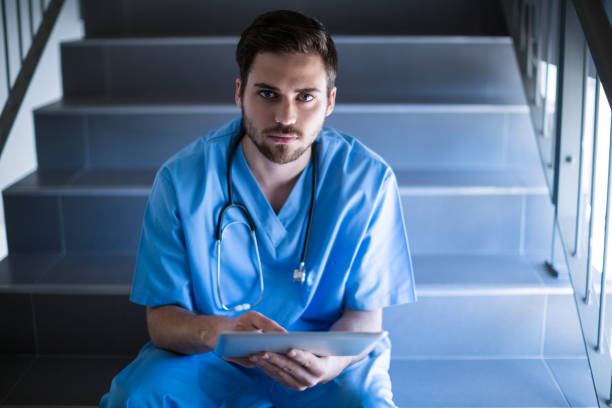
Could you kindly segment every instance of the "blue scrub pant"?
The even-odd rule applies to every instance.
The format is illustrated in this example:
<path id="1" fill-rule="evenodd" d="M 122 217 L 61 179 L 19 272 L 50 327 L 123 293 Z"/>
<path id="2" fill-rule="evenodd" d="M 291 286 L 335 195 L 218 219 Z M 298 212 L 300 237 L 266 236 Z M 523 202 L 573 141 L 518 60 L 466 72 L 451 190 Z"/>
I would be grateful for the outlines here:
<path id="1" fill-rule="evenodd" d="M 301 391 L 290 389 L 270 378 L 258 368 L 246 368 L 230 363 L 211 353 L 188 356 L 178 355 L 158 348 L 150 342 L 144 346 L 137 358 L 113 379 L 110 392 L 104 395 L 100 407 L 228 407 L 302 407 L 327 406 L 338 408 L 373 407 L 395 407 L 392 401 L 391 384 L 388 373 L 390 352 L 389 343 L 382 342 L 368 356 L 345 369 L 335 380 Z"/>

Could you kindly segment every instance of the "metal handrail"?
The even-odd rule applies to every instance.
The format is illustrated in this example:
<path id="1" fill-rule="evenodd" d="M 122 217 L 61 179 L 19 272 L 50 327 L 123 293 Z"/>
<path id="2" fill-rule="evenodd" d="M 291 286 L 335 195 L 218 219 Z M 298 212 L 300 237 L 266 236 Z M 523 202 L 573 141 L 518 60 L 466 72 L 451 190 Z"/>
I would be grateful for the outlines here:
<path id="1" fill-rule="evenodd" d="M 609 267 L 608 248 L 612 238 L 609 226 L 612 225 L 612 142 L 609 147 L 607 175 L 601 170 L 597 150 L 607 137 L 612 141 L 612 122 L 610 134 L 604 135 L 600 130 L 600 107 L 612 106 L 612 29 L 602 2 L 597 0 L 551 0 L 547 2 L 536 0 L 506 0 L 506 11 L 515 40 L 515 46 L 527 96 L 536 93 L 535 103 L 529 98 L 533 125 L 537 132 L 541 161 L 546 170 L 551 202 L 554 207 L 554 217 L 550 258 L 546 262 L 547 269 L 556 275 L 567 265 L 568 278 L 572 286 L 583 338 L 599 407 L 612 406 L 612 379 L 609 374 L 612 367 L 612 345 L 609 340 L 612 333 L 606 323 Z M 595 190 L 604 189 L 595 184 L 605 180 L 605 210 L 603 240 L 603 255 L 598 296 L 594 296 L 597 288 L 592 288 L 594 268 L 594 235 L 595 213 Z M 539 38 L 546 43 L 535 43 L 535 50 L 552 45 L 557 52 L 557 56 L 534 56 L 526 38 L 531 38 L 533 30 L 524 16 L 538 14 L 547 17 L 546 27 L 553 21 L 558 24 L 558 29 L 553 30 L 553 38 Z M 544 108 L 539 112 L 538 97 L 538 81 L 533 81 L 534 74 L 528 69 L 535 66 L 537 78 L 541 78 L 539 70 L 544 69 L 547 76 L 552 66 L 556 71 L 556 98 L 550 122 L 555 126 L 555 130 L 545 127 L 550 114 L 546 111 L 548 93 L 548 78 L 544 86 Z M 592 132 L 587 139 L 592 149 L 592 159 L 586 168 L 584 145 L 585 134 Z M 595 93 L 588 96 L 595 106 L 587 108 L 587 95 L 594 73 Z M 590 191 L 584 191 L 583 177 L 590 170 Z M 555 249 L 560 241 L 562 259 L 557 260 Z M 589 203 L 588 216 L 583 211 L 583 200 Z M 552 16 L 553 4 L 562 6 Z M 582 250 L 583 237 L 586 238 L 586 255 Z M 582 232 L 588 217 L 588 231 Z M 586 115 L 594 121 L 587 126 Z M 579 157 L 577 169 L 575 163 L 574 157 Z"/>
<path id="2" fill-rule="evenodd" d="M 33 8 L 32 1 L 29 0 L 29 24 L 31 39 L 31 45 L 24 59 L 21 19 L 21 2 L 17 0 L 18 36 L 19 47 L 20 69 L 13 85 L 11 87 L 10 64 L 6 16 L 6 7 L 5 0 L 1 0 L 1 7 L 5 55 L 6 76 L 8 95 L 0 116 L 0 156 L 3 151 L 16 118 L 39 61 L 48 41 L 49 37 L 65 0 L 51 0 L 45 11 L 43 0 L 39 3 L 42 20 L 35 35 L 34 31 L 32 14 Z"/>

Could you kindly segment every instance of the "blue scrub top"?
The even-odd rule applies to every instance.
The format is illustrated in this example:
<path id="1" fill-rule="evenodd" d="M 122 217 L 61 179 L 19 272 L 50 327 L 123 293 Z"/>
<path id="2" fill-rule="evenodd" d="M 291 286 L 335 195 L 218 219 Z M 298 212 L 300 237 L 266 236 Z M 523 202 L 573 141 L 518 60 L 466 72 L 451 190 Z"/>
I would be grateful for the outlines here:
<path id="1" fill-rule="evenodd" d="M 382 159 L 355 139 L 330 128 L 323 128 L 315 144 L 318 153 L 317 186 L 312 224 L 306 259 L 307 280 L 303 285 L 293 281 L 293 271 L 298 267 L 305 235 L 311 192 L 312 162 L 305 168 L 280 211 L 275 213 L 255 180 L 239 146 L 231 165 L 234 201 L 246 206 L 255 224 L 265 286 L 261 302 L 252 309 L 265 315 L 291 331 L 327 330 L 341 316 L 344 307 L 357 310 L 371 310 L 416 300 L 413 273 L 396 178 L 391 169 Z M 131 297 L 132 302 L 147 306 L 176 305 L 199 314 L 236 316 L 244 312 L 222 311 L 217 294 L 217 260 L 215 242 L 215 229 L 220 211 L 227 201 L 227 171 L 229 150 L 241 131 L 243 121 L 239 118 L 200 138 L 170 158 L 157 172 L 145 213 Z M 241 223 L 228 228 L 223 236 L 221 258 L 221 284 L 223 300 L 226 305 L 254 303 L 259 296 L 259 279 L 255 251 L 248 229 Z M 245 219 L 238 211 L 231 209 L 224 218 L 223 225 Z"/>

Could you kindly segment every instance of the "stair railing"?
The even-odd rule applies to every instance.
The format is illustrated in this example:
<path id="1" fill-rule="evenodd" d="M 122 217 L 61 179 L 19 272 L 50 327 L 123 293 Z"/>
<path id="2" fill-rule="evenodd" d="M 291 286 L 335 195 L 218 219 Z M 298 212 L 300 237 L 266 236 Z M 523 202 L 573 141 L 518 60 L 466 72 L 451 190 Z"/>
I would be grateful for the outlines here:
<path id="1" fill-rule="evenodd" d="M 612 324 L 607 314 L 607 277 L 612 255 L 609 249 L 612 214 L 612 123 L 610 111 L 612 99 L 612 31 L 610 19 L 601 0 L 503 0 L 505 12 L 514 41 L 533 124 L 554 210 L 551 252 L 546 263 L 548 269 L 554 276 L 569 279 L 572 285 L 583 338 L 599 406 L 612 406 Z"/>
<path id="2" fill-rule="evenodd" d="M 2 154 L 11 130 L 37 66 L 65 0 L 40 0 L 37 4 L 32 0 L 27 0 L 27 5 L 22 8 L 22 0 L 14 0 L 11 5 L 15 13 L 11 16 L 7 11 L 7 0 L 1 0 L 0 7 L 4 52 L 5 77 L 7 93 L 0 119 L 0 155 Z M 15 65 L 11 57 L 11 50 L 16 46 L 18 50 L 18 65 L 17 74 L 13 83 L 11 72 L 11 67 Z M 30 45 L 24 54 L 24 47 L 23 34 L 25 17 L 27 17 L 27 30 L 30 36 Z M 9 28 L 9 21 L 16 22 L 16 33 L 12 32 Z M 40 22 L 35 30 L 34 15 L 41 14 Z M 16 34 L 16 43 L 13 35 Z"/>

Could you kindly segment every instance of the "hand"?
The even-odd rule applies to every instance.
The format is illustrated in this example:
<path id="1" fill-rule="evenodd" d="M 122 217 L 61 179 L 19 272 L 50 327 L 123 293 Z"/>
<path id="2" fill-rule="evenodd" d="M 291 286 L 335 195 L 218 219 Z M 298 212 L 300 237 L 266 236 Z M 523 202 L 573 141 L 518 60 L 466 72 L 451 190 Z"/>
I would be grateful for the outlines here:
<path id="1" fill-rule="evenodd" d="M 218 326 L 215 335 L 214 344 L 212 348 L 216 347 L 216 343 L 218 338 L 219 333 L 232 331 L 237 332 L 286 332 L 286 330 L 276 322 L 260 313 L 253 311 L 249 311 L 237 317 L 224 319 L 224 323 Z M 224 357 L 225 360 L 235 363 L 248 368 L 256 366 L 246 357 Z"/>
<path id="2" fill-rule="evenodd" d="M 287 387 L 302 391 L 318 384 L 325 383 L 334 379 L 353 361 L 353 357 L 339 356 L 332 356 L 324 357 L 318 356 L 308 351 L 294 349 L 290 349 L 286 355 L 270 352 L 263 352 L 249 356 L 249 360 L 256 365 L 269 376 Z"/>

